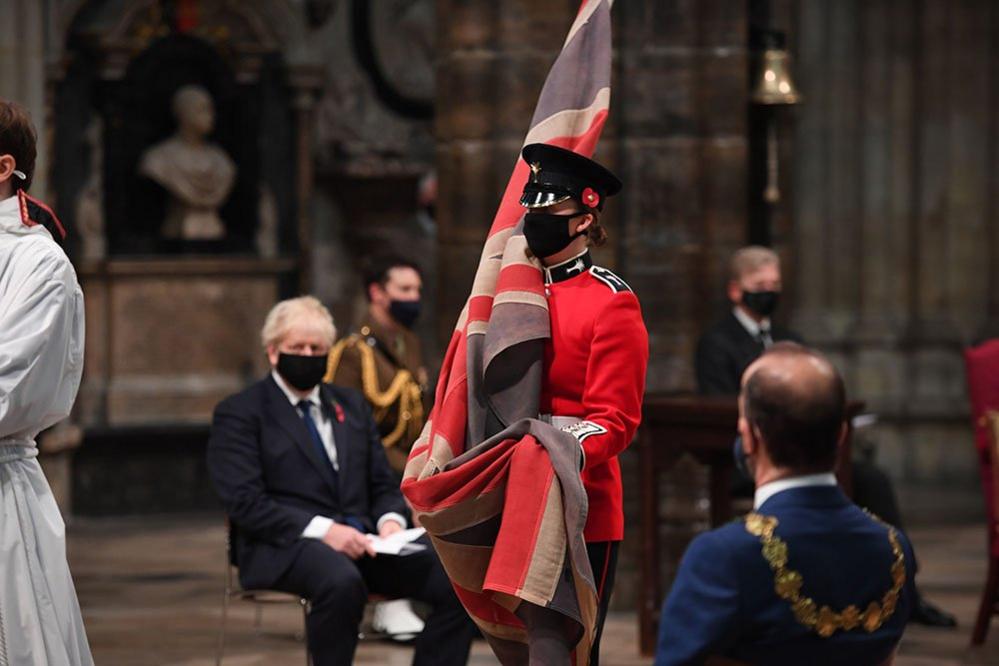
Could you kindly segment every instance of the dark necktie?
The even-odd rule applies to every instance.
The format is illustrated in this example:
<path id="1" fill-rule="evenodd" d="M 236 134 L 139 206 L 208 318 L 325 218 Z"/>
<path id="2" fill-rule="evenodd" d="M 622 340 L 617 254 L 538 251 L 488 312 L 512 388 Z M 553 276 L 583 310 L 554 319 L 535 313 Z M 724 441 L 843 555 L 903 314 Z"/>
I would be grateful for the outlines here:
<path id="1" fill-rule="evenodd" d="M 302 417 L 307 430 L 313 442 L 314 447 L 321 463 L 326 465 L 332 474 L 334 482 L 338 482 L 338 473 L 331 460 L 327 452 L 316 424 L 312 417 L 310 408 L 313 404 L 308 400 L 302 400 L 296 405 Z"/>

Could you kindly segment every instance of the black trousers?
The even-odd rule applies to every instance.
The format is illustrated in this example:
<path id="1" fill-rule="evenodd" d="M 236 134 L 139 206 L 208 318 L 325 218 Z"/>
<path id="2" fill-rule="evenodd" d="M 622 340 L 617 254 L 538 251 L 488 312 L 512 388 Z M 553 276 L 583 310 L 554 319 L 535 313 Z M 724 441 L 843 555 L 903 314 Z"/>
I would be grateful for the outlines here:
<path id="1" fill-rule="evenodd" d="M 413 666 L 462 666 L 467 663 L 472 639 L 477 630 L 458 600 L 436 555 L 430 546 L 425 551 L 401 557 L 380 555 L 374 558 L 364 557 L 355 561 L 318 540 L 308 540 L 290 568 L 273 587 L 278 590 L 297 594 L 309 600 L 311 605 L 306 627 L 307 639 L 314 666 L 348 666 L 352 664 L 358 638 L 358 631 L 369 592 L 394 597 L 415 599 L 429 604 L 432 609 L 424 630 L 417 638 Z"/>
<path id="2" fill-rule="evenodd" d="M 599 657 L 600 643 L 604 624 L 608 610 L 610 598 L 613 590 L 620 542 L 616 541 L 594 542 L 586 544 L 588 557 L 593 573 L 598 596 L 598 608 L 597 627 L 590 658 L 590 666 L 599 666 Z"/>
<path id="3" fill-rule="evenodd" d="M 853 462 L 852 469 L 853 501 L 859 506 L 866 509 L 884 521 L 900 530 L 904 531 L 903 521 L 891 480 L 883 469 L 871 462 L 858 460 Z"/>

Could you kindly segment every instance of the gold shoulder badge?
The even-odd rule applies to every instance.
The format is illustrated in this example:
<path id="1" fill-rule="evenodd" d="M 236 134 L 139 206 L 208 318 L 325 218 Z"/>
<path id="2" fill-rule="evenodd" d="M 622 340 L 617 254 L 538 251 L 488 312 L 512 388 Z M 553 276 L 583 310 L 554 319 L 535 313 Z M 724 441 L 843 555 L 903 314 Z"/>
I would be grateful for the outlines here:
<path id="1" fill-rule="evenodd" d="M 850 631 L 860 626 L 870 634 L 880 628 L 895 612 L 900 592 L 906 580 L 905 560 L 895 529 L 887 525 L 889 541 L 894 558 L 891 568 L 892 586 L 887 590 L 879 601 L 871 601 L 863 611 L 852 604 L 838 613 L 826 605 L 819 607 L 813 599 L 800 594 L 804 582 L 800 573 L 788 567 L 788 546 L 774 532 L 779 523 L 776 518 L 752 512 L 746 516 L 744 524 L 747 532 L 759 538 L 762 546 L 762 553 L 774 574 L 774 589 L 778 596 L 789 603 L 797 621 L 824 638 L 832 636 L 837 630 Z"/>
<path id="2" fill-rule="evenodd" d="M 532 181 L 537 183 L 537 179 L 541 171 L 541 164 L 538 162 L 534 162 L 529 165 L 532 175 Z"/>

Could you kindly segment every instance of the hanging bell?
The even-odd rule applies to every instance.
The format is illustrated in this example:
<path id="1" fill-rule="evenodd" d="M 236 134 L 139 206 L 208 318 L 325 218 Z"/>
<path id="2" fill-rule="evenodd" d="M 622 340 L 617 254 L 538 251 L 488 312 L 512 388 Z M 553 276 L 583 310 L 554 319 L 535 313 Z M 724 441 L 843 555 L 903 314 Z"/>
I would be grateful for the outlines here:
<path id="1" fill-rule="evenodd" d="M 762 52 L 761 63 L 761 69 L 758 81 L 752 94 L 752 101 L 757 104 L 770 105 L 790 105 L 797 104 L 801 98 L 792 81 L 789 68 L 790 57 L 787 51 L 781 48 L 768 48 Z"/>

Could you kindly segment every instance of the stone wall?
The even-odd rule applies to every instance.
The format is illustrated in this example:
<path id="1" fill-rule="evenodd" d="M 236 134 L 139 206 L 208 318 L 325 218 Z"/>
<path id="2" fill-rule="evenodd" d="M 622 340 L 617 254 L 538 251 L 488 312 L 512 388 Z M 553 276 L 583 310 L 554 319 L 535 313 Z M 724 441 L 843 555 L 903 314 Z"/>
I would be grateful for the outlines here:
<path id="1" fill-rule="evenodd" d="M 866 436 L 876 444 L 877 458 L 912 496 L 906 511 L 917 517 L 940 502 L 942 485 L 976 492 L 977 483 L 961 352 L 963 346 L 997 333 L 999 255 L 995 180 L 999 142 L 996 122 L 999 62 L 996 46 L 999 11 L 992 2 L 894 2 L 887 0 L 825 0 L 781 3 L 798 55 L 796 74 L 806 101 L 798 110 L 794 134 L 793 273 L 796 279 L 793 322 L 806 338 L 831 352 L 846 374 L 850 391 L 879 415 L 880 423 Z"/>

